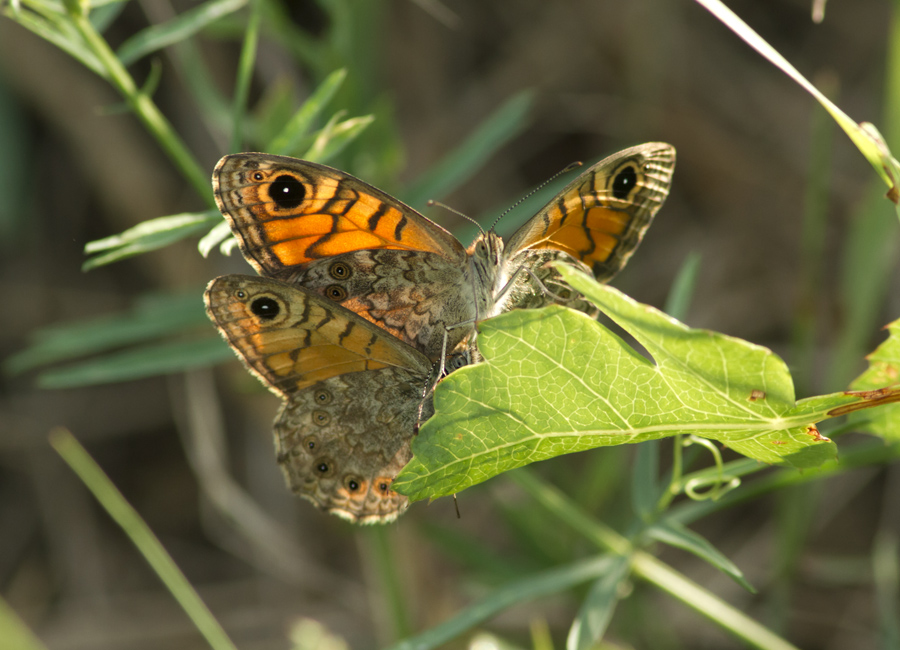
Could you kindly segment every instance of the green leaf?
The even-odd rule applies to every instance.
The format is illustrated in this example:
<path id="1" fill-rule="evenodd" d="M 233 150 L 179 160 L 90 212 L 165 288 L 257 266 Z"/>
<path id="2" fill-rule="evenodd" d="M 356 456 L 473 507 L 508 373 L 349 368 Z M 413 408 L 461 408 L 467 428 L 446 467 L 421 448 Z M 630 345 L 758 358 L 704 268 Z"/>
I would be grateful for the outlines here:
<path id="1" fill-rule="evenodd" d="M 202 212 L 178 214 L 147 220 L 117 235 L 90 242 L 85 246 L 85 254 L 106 252 L 86 260 L 81 269 L 85 271 L 135 255 L 165 247 L 204 230 L 221 219 L 221 215 L 215 209 Z"/>
<path id="2" fill-rule="evenodd" d="M 489 158 L 502 146 L 525 128 L 528 122 L 534 96 L 531 91 L 523 91 L 513 96 L 492 114 L 453 151 L 421 177 L 416 182 L 405 194 L 406 202 L 413 206 L 423 206 L 428 200 L 439 198 L 446 195 L 477 173 Z"/>
<path id="3" fill-rule="evenodd" d="M 217 336 L 196 340 L 167 342 L 129 349 L 119 353 L 111 354 L 67 367 L 42 373 L 37 382 L 41 388 L 56 389 L 132 380 L 215 365 L 234 357 L 233 352 L 221 338 Z"/>
<path id="4" fill-rule="evenodd" d="M 47 650 L 47 648 L 22 620 L 6 600 L 0 597 L 0 650 Z"/>
<path id="5" fill-rule="evenodd" d="M 644 533 L 649 538 L 689 552 L 704 560 L 723 572 L 751 593 L 756 593 L 756 591 L 745 578 L 739 568 L 704 538 L 700 535 L 677 522 L 672 520 L 663 520 L 647 528 Z"/>
<path id="6" fill-rule="evenodd" d="M 518 580 L 498 589 L 444 623 L 431 628 L 418 636 L 407 639 L 393 646 L 389 650 L 428 650 L 438 647 L 499 612 L 509 608 L 515 604 L 563 591 L 581 583 L 602 577 L 612 570 L 618 564 L 618 556 L 603 555 L 591 559 L 578 562 L 559 568 L 552 569 Z"/>
<path id="7" fill-rule="evenodd" d="M 195 8 L 185 11 L 168 22 L 151 25 L 130 38 L 119 48 L 117 54 L 123 65 L 127 66 L 150 53 L 187 39 L 211 23 L 242 8 L 249 0 L 211 0 Z"/>
<path id="8" fill-rule="evenodd" d="M 264 150 L 273 154 L 294 155 L 297 146 L 308 133 L 312 125 L 332 99 L 345 80 L 347 74 L 345 69 L 338 69 L 331 73 L 318 87 L 296 112 L 284 127 L 266 146 Z"/>
<path id="9" fill-rule="evenodd" d="M 631 482 L 632 505 L 635 512 L 642 521 L 648 522 L 657 516 L 657 505 L 662 493 L 659 477 L 659 459 L 660 453 L 658 441 L 649 441 L 638 446 Z"/>
<path id="10" fill-rule="evenodd" d="M 566 644 L 566 650 L 586 650 L 595 646 L 605 633 L 619 599 L 620 584 L 628 578 L 630 568 L 629 557 L 615 557 L 610 570 L 595 582 L 584 601 L 569 631 Z"/>
<path id="11" fill-rule="evenodd" d="M 11 374 L 17 374 L 40 366 L 67 360 L 165 336 L 209 323 L 203 307 L 200 289 L 184 296 L 164 295 L 146 296 L 137 301 L 131 313 L 116 315 L 84 322 L 63 324 L 37 331 L 29 348 L 7 359 L 4 364 L 4 370 Z"/>
<path id="12" fill-rule="evenodd" d="M 567 453 L 599 447 L 690 434 L 717 441 L 755 460 L 800 468 L 815 467 L 836 456 L 836 447 L 816 430 L 815 422 L 841 414 L 841 409 L 863 408 L 874 405 L 861 395 L 836 394 L 795 402 L 791 377 L 783 361 L 766 348 L 717 333 L 691 329 L 651 307 L 639 304 L 618 291 L 562 266 L 563 278 L 636 339 L 654 359 L 649 361 L 601 325 L 582 314 L 556 306 L 540 310 L 517 310 L 479 324 L 478 346 L 486 362 L 460 369 L 443 380 L 435 393 L 436 415 L 426 423 L 413 443 L 414 457 L 398 477 L 393 487 L 414 499 L 450 495 L 515 467 Z"/>
<path id="13" fill-rule="evenodd" d="M 851 383 L 851 388 L 855 391 L 867 391 L 876 396 L 882 393 L 885 387 L 896 386 L 900 381 L 900 318 L 887 326 L 889 337 L 868 356 L 869 368 Z M 853 414 L 852 422 L 868 432 L 881 436 L 886 440 L 893 442 L 900 441 L 900 404 L 891 403 L 874 410 Z"/>
<path id="14" fill-rule="evenodd" d="M 232 235 L 231 229 L 227 221 L 222 220 L 213 227 L 207 234 L 202 237 L 198 243 L 198 250 L 203 257 L 207 258 L 212 249 L 219 245 Z"/>
<path id="15" fill-rule="evenodd" d="M 342 122 L 336 122 L 339 114 L 335 114 L 328 124 L 320 130 L 313 144 L 303 155 L 303 159 L 319 162 L 324 162 L 336 155 L 360 135 L 374 120 L 374 116 L 370 115 L 347 119 Z"/>
<path id="16" fill-rule="evenodd" d="M 15 11 L 13 7 L 8 7 L 3 10 L 5 15 L 33 33 L 58 47 L 80 62 L 97 75 L 105 78 L 107 74 L 103 66 L 95 54 L 86 46 L 82 37 L 72 25 L 68 17 L 56 14 L 49 10 L 43 12 L 43 16 L 27 11 Z M 33 7 L 39 9 L 40 5 Z"/>
<path id="17" fill-rule="evenodd" d="M 693 252 L 686 257 L 673 282 L 668 294 L 664 310 L 669 315 L 680 320 L 685 319 L 696 287 L 696 282 L 700 267 L 701 257 L 699 253 Z"/>

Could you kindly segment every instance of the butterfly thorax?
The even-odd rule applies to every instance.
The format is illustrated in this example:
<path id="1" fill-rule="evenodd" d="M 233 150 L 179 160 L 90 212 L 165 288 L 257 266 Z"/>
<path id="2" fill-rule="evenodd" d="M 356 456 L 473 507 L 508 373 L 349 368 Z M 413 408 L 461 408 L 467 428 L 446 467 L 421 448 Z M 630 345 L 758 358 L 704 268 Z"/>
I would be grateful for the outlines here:
<path id="1" fill-rule="evenodd" d="M 468 267 L 470 279 L 476 304 L 475 319 L 480 320 L 495 315 L 498 311 L 495 298 L 505 285 L 508 280 L 503 263 L 503 241 L 494 231 L 489 231 L 476 238 L 468 249 L 469 260 Z"/>

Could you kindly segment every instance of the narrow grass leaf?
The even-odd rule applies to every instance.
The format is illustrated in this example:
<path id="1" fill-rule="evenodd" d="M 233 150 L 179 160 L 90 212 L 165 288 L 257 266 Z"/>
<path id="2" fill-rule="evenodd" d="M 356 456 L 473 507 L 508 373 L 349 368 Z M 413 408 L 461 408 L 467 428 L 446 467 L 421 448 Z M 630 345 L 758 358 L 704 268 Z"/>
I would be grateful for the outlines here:
<path id="1" fill-rule="evenodd" d="M 331 73 L 326 78 L 296 112 L 280 132 L 265 146 L 264 151 L 275 154 L 286 155 L 293 155 L 298 145 L 309 133 L 312 126 L 330 102 L 347 77 L 346 69 L 338 69 Z"/>
<path id="2" fill-rule="evenodd" d="M 714 332 L 692 329 L 651 307 L 637 303 L 620 292 L 571 269 L 559 267 L 564 279 L 637 340 L 653 359 L 648 360 L 600 324 L 578 312 L 555 306 L 540 310 L 517 310 L 479 324 L 478 346 L 486 361 L 457 370 L 442 381 L 435 394 L 436 415 L 423 426 L 413 445 L 414 457 L 394 482 L 395 489 L 415 499 L 450 495 L 507 470 L 559 455 L 599 447 L 690 434 L 717 441 L 746 456 L 767 463 L 810 469 L 836 457 L 836 446 L 817 431 L 816 422 L 900 399 L 900 389 L 877 394 L 839 393 L 796 401 L 790 375 L 784 362 L 767 348 Z"/>
<path id="3" fill-rule="evenodd" d="M 704 560 L 730 577 L 736 582 L 751 593 L 756 593 L 756 591 L 745 578 L 738 567 L 703 537 L 679 523 L 671 520 L 663 520 L 647 528 L 644 533 L 647 538 L 673 546 L 689 552 Z"/>
<path id="4" fill-rule="evenodd" d="M 631 481 L 632 506 L 636 514 L 645 522 L 651 521 L 657 515 L 657 505 L 660 498 L 662 489 L 659 478 L 659 460 L 660 450 L 658 441 L 648 441 L 638 446 Z"/>
<path id="5" fill-rule="evenodd" d="M 187 39 L 211 23 L 242 8 L 249 0 L 210 0 L 197 7 L 186 11 L 169 21 L 148 27 L 131 37 L 119 48 L 117 55 L 123 65 L 128 65 L 151 53 Z"/>
<path id="6" fill-rule="evenodd" d="M 231 236 L 231 229 L 227 221 L 221 220 L 205 235 L 198 241 L 198 249 L 200 253 L 204 258 L 208 257 L 210 252 L 224 241 Z"/>
<path id="7" fill-rule="evenodd" d="M 13 609 L 9 605 L 6 600 L 0 597 L 0 650 L 47 650 L 47 648 L 40 640 L 27 626 Z"/>
<path id="8" fill-rule="evenodd" d="M 50 443 L 129 538 L 214 650 L 237 650 L 229 638 L 151 530 L 69 431 L 58 428 L 50 433 Z"/>
<path id="9" fill-rule="evenodd" d="M 349 119 L 340 122 L 330 121 L 319 133 L 310 148 L 302 157 L 308 160 L 319 162 L 326 162 L 339 153 L 359 136 L 374 120 L 374 116 L 368 115 Z"/>
<path id="10" fill-rule="evenodd" d="M 449 620 L 428 630 L 423 633 L 392 646 L 390 650 L 430 650 L 448 642 L 475 626 L 487 620 L 496 614 L 517 604 L 564 591 L 576 585 L 599 578 L 609 572 L 615 566 L 618 557 L 610 555 L 604 555 L 565 566 L 545 571 L 511 583 L 496 590 L 478 602 L 470 606 Z"/>
<path id="11" fill-rule="evenodd" d="M 99 76 L 104 78 L 108 75 L 99 60 L 86 45 L 78 33 L 66 21 L 66 17 L 56 16 L 52 18 L 41 17 L 34 13 L 25 11 L 17 12 L 13 8 L 6 7 L 3 13 L 26 29 L 56 46 L 80 62 L 90 70 Z"/>
<path id="12" fill-rule="evenodd" d="M 127 4 L 127 0 L 117 0 L 109 2 L 92 2 L 89 17 L 90 22 L 99 33 L 104 33 L 109 27 L 119 16 Z"/>
<path id="13" fill-rule="evenodd" d="M 883 139 L 873 125 L 865 123 L 858 124 L 848 116 L 793 67 L 788 61 L 734 13 L 718 0 L 696 0 L 709 11 L 764 57 L 785 73 L 815 98 L 824 107 L 866 158 L 888 186 L 892 195 L 891 199 L 896 205 L 899 198 L 897 184 L 900 180 L 900 164 L 892 155 Z"/>
<path id="14" fill-rule="evenodd" d="M 204 339 L 161 343 L 127 350 L 40 374 L 37 381 L 39 388 L 56 389 L 128 381 L 215 365 L 234 357 L 230 349 L 218 336 Z"/>
<path id="15" fill-rule="evenodd" d="M 851 389 L 857 391 L 870 391 L 877 393 L 884 388 L 897 385 L 900 380 L 900 318 L 887 326 L 889 337 L 868 356 L 869 368 L 852 382 Z M 889 404 L 877 409 L 852 414 L 852 423 L 865 431 L 883 437 L 886 441 L 893 442 L 900 441 L 900 404 Z"/>
<path id="16" fill-rule="evenodd" d="M 687 257 L 681 266 L 669 291 L 664 309 L 667 314 L 678 320 L 684 320 L 687 316 L 690 305 L 695 289 L 701 261 L 701 254 L 692 251 Z"/>
<path id="17" fill-rule="evenodd" d="M 74 323 L 59 324 L 33 333 L 30 347 L 8 358 L 4 363 L 4 371 L 10 374 L 17 374 L 40 366 L 67 360 L 153 339 L 209 324 L 204 310 L 200 289 L 195 292 L 185 295 L 154 295 L 141 298 L 130 313 Z"/>
<path id="18" fill-rule="evenodd" d="M 247 23 L 239 62 L 232 107 L 232 135 L 229 151 L 240 151 L 243 140 L 243 126 L 244 118 L 247 108 L 247 102 L 256 56 L 259 33 L 261 0 L 250 0 L 250 17 Z"/>
<path id="19" fill-rule="evenodd" d="M 455 149 L 429 171 L 416 181 L 405 194 L 406 201 L 413 206 L 422 206 L 429 200 L 443 197 L 455 189 L 479 171 L 486 162 L 497 150 L 523 130 L 528 124 L 534 96 L 531 91 L 523 91 L 513 96 L 492 114 Z"/>
<path id="20" fill-rule="evenodd" d="M 217 211 L 211 210 L 197 213 L 186 213 L 147 220 L 117 235 L 90 242 L 85 246 L 85 254 L 102 253 L 88 259 L 81 268 L 85 271 L 107 264 L 164 247 L 203 231 L 221 218 Z"/>
<path id="21" fill-rule="evenodd" d="M 591 588 L 570 628 L 567 638 L 566 650 L 588 650 L 595 647 L 604 635 L 614 612 L 619 599 L 620 585 L 628 578 L 630 566 L 629 558 L 612 556 L 614 560 L 608 572 L 596 581 Z"/>

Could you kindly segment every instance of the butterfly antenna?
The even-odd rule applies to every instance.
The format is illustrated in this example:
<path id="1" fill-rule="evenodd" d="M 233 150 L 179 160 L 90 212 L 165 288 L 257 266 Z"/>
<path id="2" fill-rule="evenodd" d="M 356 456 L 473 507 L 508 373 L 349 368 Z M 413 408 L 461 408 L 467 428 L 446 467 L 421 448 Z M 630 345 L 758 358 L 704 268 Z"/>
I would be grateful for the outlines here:
<path id="1" fill-rule="evenodd" d="M 484 230 L 476 220 L 445 204 L 434 200 L 428 200 L 426 205 L 430 207 L 434 206 L 442 208 L 474 224 L 478 228 L 482 235 L 484 234 Z"/>
<path id="2" fill-rule="evenodd" d="M 493 231 L 499 221 L 506 215 L 560 176 L 580 167 L 584 164 L 578 160 L 568 165 L 564 168 L 557 172 L 534 188 L 499 215 L 492 225 L 490 230 Z"/>

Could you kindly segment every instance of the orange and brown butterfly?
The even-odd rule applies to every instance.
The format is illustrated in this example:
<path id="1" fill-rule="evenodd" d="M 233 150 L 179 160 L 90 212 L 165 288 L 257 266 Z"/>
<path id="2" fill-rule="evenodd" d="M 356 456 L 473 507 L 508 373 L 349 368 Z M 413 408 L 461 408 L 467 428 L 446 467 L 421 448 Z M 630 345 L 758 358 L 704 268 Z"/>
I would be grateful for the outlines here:
<path id="1" fill-rule="evenodd" d="M 292 158 L 259 153 L 230 154 L 221 159 L 214 170 L 213 186 L 217 204 L 228 221 L 248 262 L 262 275 L 301 286 L 351 310 L 415 348 L 433 361 L 471 335 L 476 322 L 517 306 L 533 306 L 545 302 L 531 276 L 554 280 L 554 273 L 544 263 L 561 258 L 586 268 L 599 280 L 608 280 L 624 266 L 667 196 L 675 164 L 675 149 L 666 143 L 647 143 L 616 153 L 583 172 L 505 242 L 491 230 L 480 235 L 467 250 L 450 233 L 400 201 L 354 177 L 330 167 Z"/>
<path id="2" fill-rule="evenodd" d="M 211 281 L 205 293 L 206 311 L 228 343 L 257 377 L 285 400 L 274 424 L 277 458 L 292 491 L 330 512 L 357 523 L 381 523 L 393 520 L 408 507 L 408 499 L 391 490 L 391 482 L 411 457 L 410 442 L 420 418 L 432 415 L 430 388 L 436 380 L 435 364 L 416 349 L 341 306 L 306 289 L 273 279 L 229 274 Z M 465 358 L 456 354 L 450 361 L 451 370 L 465 363 Z"/>

